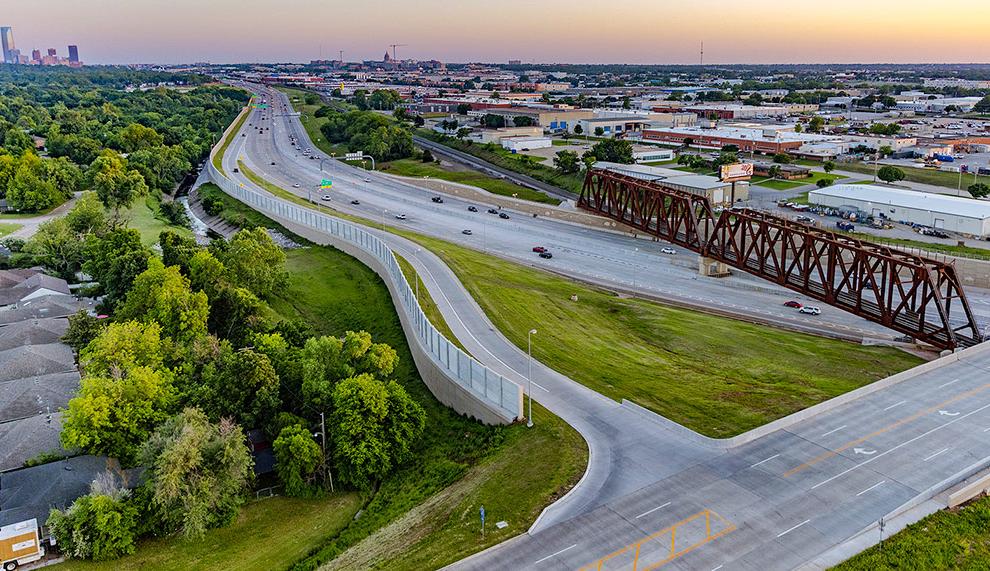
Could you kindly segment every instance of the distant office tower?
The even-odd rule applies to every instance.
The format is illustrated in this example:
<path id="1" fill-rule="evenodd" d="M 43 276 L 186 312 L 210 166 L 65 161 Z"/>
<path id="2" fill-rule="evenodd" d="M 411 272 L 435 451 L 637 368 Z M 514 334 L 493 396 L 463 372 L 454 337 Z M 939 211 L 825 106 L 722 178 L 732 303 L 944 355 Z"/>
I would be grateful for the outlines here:
<path id="1" fill-rule="evenodd" d="M 6 63 L 18 63 L 11 52 L 16 49 L 12 29 L 11 27 L 0 27 L 0 47 L 2 47 L 3 57 L 3 61 Z"/>
<path id="2" fill-rule="evenodd" d="M 52 56 L 53 57 L 57 56 L 57 52 L 55 48 L 48 48 L 47 53 L 48 56 Z"/>
<path id="3" fill-rule="evenodd" d="M 32 52 L 32 58 L 31 56 L 32 61 L 39 62 L 41 61 L 41 51 L 38 49 L 34 49 Z"/>
<path id="4" fill-rule="evenodd" d="M 69 61 L 72 63 L 77 63 L 79 60 L 78 51 L 78 47 L 75 45 L 69 45 L 68 47 Z"/>

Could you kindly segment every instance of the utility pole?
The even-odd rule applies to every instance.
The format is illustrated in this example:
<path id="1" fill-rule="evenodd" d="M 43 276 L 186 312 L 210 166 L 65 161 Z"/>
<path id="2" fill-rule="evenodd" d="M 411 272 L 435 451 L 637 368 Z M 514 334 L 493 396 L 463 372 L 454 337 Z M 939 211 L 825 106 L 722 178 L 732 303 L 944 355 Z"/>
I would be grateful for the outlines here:
<path id="1" fill-rule="evenodd" d="M 531 342 L 532 335 L 537 333 L 537 329 L 531 329 L 528 333 L 527 337 L 528 345 L 528 402 L 527 427 L 533 427 L 532 408 L 532 340 Z"/>
<path id="2" fill-rule="evenodd" d="M 323 446 L 324 466 L 326 475 L 329 481 L 332 493 L 334 492 L 334 488 L 332 474 L 329 469 L 328 461 L 326 437 L 325 422 L 325 416 L 323 412 L 320 413 L 321 421 L 321 434 Z"/>

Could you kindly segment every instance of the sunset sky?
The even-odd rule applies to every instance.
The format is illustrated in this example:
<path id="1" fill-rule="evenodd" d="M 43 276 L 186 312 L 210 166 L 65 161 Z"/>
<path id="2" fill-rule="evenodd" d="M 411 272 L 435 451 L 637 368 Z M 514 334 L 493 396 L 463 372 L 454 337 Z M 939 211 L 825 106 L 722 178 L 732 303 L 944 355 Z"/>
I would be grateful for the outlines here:
<path id="1" fill-rule="evenodd" d="M 614 0 L 609 2 L 572 0 L 379 0 L 372 2 L 331 0 L 60 0 L 3 0 L 0 25 L 13 26 L 17 46 L 25 54 L 33 48 L 55 47 L 65 56 L 67 43 L 79 44 L 81 58 L 88 63 L 306 61 L 320 57 L 335 58 L 342 48 L 346 60 L 380 59 L 389 43 L 409 44 L 398 49 L 400 58 L 501 62 L 511 59 L 540 62 L 651 63 L 698 63 L 700 42 L 705 41 L 705 63 L 952 62 L 990 62 L 990 0 L 902 0 L 898 2 L 853 0 L 750 0 L 746 2 L 717 0 Z"/>

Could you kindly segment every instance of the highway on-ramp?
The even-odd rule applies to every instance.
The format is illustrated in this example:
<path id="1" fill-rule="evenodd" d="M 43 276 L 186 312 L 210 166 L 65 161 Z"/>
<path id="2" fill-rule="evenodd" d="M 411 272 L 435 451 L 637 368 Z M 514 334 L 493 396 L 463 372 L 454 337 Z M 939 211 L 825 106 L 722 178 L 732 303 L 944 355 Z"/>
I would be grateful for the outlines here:
<path id="1" fill-rule="evenodd" d="M 729 443 L 710 441 L 637 407 L 613 402 L 538 363 L 534 368 L 534 397 L 581 432 L 592 450 L 588 474 L 574 492 L 550 509 L 531 532 L 452 566 L 465 569 L 628 569 L 657 565 L 677 569 L 793 569 L 824 554 L 900 507 L 914 503 L 938 506 L 929 499 L 951 482 L 987 466 L 990 455 L 990 345 L 981 345 L 818 407 L 775 424 L 776 428 Z M 405 239 L 382 233 L 390 246 L 414 264 L 458 339 L 484 364 L 523 384 L 527 356 L 498 333 L 443 262 Z M 451 239 L 472 217 L 452 204 L 419 206 L 423 193 L 389 178 L 337 165 L 333 175 L 340 193 L 371 204 L 373 210 L 354 211 L 368 218 L 377 209 L 406 212 L 413 229 Z M 268 91 L 267 98 L 276 101 L 276 125 L 262 135 L 246 124 L 246 137 L 236 136 L 225 157 L 224 169 L 232 174 L 239 158 L 263 176 L 288 189 L 319 176 L 318 162 L 295 156 L 284 138 L 291 132 L 308 145 L 296 118 L 277 110 L 286 100 Z M 542 232 L 543 241 L 560 240 L 556 225 L 567 229 L 566 239 L 599 243 L 600 262 L 581 249 L 573 250 L 586 271 L 622 268 L 621 260 L 663 260 L 628 250 L 635 240 L 540 219 L 524 226 L 514 217 L 508 221 L 490 219 L 493 230 L 483 247 L 510 258 L 524 254 L 507 251 L 533 242 L 532 232 Z M 655 276 L 669 288 L 697 288 L 681 267 L 668 263 L 643 278 L 644 285 Z M 746 293 L 773 299 L 773 290 L 758 288 Z M 235 180 L 259 191 L 241 172 Z M 735 288 L 718 285 L 724 297 Z"/>

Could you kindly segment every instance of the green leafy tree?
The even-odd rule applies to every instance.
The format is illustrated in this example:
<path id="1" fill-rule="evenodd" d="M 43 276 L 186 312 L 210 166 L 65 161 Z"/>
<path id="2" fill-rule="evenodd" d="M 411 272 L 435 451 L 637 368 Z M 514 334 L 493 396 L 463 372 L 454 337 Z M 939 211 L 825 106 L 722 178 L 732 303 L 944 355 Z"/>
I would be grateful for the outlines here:
<path id="1" fill-rule="evenodd" d="M 905 178 L 905 172 L 895 166 L 886 165 L 878 169 L 877 178 L 889 184 L 906 179 Z"/>
<path id="2" fill-rule="evenodd" d="M 557 152 L 553 160 L 555 167 L 562 173 L 567 174 L 579 172 L 581 165 L 577 152 L 564 150 Z"/>
<path id="3" fill-rule="evenodd" d="M 513 119 L 513 125 L 516 127 L 523 127 L 532 126 L 536 124 L 533 118 L 529 116 L 514 116 Z"/>
<path id="4" fill-rule="evenodd" d="M 833 185 L 833 179 L 829 178 L 820 178 L 816 183 L 817 188 L 824 188 Z"/>
<path id="5" fill-rule="evenodd" d="M 136 535 L 138 510 L 130 500 L 130 491 L 120 487 L 109 473 L 103 473 L 94 481 L 88 494 L 77 498 L 67 510 L 52 509 L 46 522 L 51 534 L 55 537 L 62 552 L 73 558 L 107 562 L 132 553 L 136 550 Z"/>
<path id="6" fill-rule="evenodd" d="M 573 132 L 577 135 L 582 135 L 584 131 L 582 125 L 578 124 L 574 126 Z"/>
<path id="7" fill-rule="evenodd" d="M 169 419 L 156 429 L 142 449 L 141 460 L 146 467 L 147 484 L 151 491 L 151 500 L 166 529 L 178 531 L 187 538 L 202 537 L 207 529 L 230 524 L 238 513 L 251 472 L 252 462 L 244 434 L 239 426 L 226 419 L 212 425 L 204 412 L 188 407 L 181 413 Z"/>
<path id="8" fill-rule="evenodd" d="M 402 387 L 393 381 L 385 384 L 367 373 L 338 382 L 333 392 L 333 453 L 341 480 L 361 489 L 369 489 L 375 481 L 380 481 L 408 457 L 412 444 L 421 433 L 425 423 L 425 414 L 420 406 L 411 399 Z"/>
<path id="9" fill-rule="evenodd" d="M 614 139 L 608 139 L 596 143 L 590 150 L 590 151 L 598 160 L 608 162 L 628 164 L 634 163 L 632 146 L 629 141 Z"/>
<path id="10" fill-rule="evenodd" d="M 460 115 L 467 115 L 471 109 L 471 105 L 467 103 L 461 103 L 457 105 L 456 112 Z"/>
<path id="11" fill-rule="evenodd" d="M 3 136 L 3 148 L 12 155 L 19 155 L 27 151 L 34 149 L 34 142 L 29 134 L 17 128 L 9 128 Z"/>
<path id="12" fill-rule="evenodd" d="M 68 449 L 78 449 L 90 454 L 106 455 L 120 459 L 122 463 L 129 464 L 134 460 L 139 446 L 146 440 L 153 429 L 167 417 L 173 402 L 172 374 L 167 370 L 155 370 L 148 367 L 136 366 L 125 370 L 113 369 L 108 376 L 88 376 L 82 379 L 79 394 L 69 401 L 64 417 L 60 437 L 62 445 Z"/>
<path id="13" fill-rule="evenodd" d="M 603 127 L 599 126 L 598 126 L 594 128 L 594 135 L 597 137 L 601 137 L 603 136 L 605 132 Z"/>
<path id="14" fill-rule="evenodd" d="M 26 250 L 35 255 L 36 260 L 45 266 L 51 272 L 63 278 L 70 279 L 81 267 L 83 260 L 84 245 L 79 234 L 72 230 L 66 216 L 49 220 L 39 225 L 37 230 L 26 246 Z"/>
<path id="15" fill-rule="evenodd" d="M 831 173 L 834 169 L 835 171 L 836 166 L 835 162 L 830 160 L 828 160 L 823 163 L 823 171 L 826 173 Z"/>
<path id="16" fill-rule="evenodd" d="M 349 331 L 341 338 L 327 336 L 310 338 L 306 342 L 300 354 L 300 360 L 302 367 L 302 393 L 303 399 L 317 409 L 326 409 L 330 404 L 334 385 L 341 380 L 363 374 L 369 374 L 379 378 L 385 378 L 392 374 L 398 361 L 397 353 L 387 344 L 373 343 L 370 334 L 364 331 L 358 332 Z"/>
<path id="17" fill-rule="evenodd" d="M 54 183 L 48 180 L 44 162 L 40 157 L 31 153 L 25 153 L 19 161 L 15 172 L 7 187 L 6 197 L 12 207 L 19 210 L 30 211 L 44 210 L 59 203 L 59 193 Z"/>
<path id="18" fill-rule="evenodd" d="M 305 427 L 297 425 L 283 427 L 273 443 L 273 450 L 276 461 L 276 472 L 284 486 L 284 491 L 287 496 L 304 497 L 312 495 L 314 491 L 313 483 L 316 470 L 323 460 L 323 455 L 319 445 L 313 440 L 313 436 Z"/>
<path id="19" fill-rule="evenodd" d="M 214 361 L 205 366 L 201 376 L 202 384 L 195 401 L 209 417 L 216 419 L 227 417 L 234 419 L 238 424 L 248 427 L 258 427 L 270 420 L 279 408 L 280 400 L 280 389 L 279 378 L 267 355 L 245 348 L 234 352 L 229 342 L 220 341 L 218 354 Z"/>
<path id="20" fill-rule="evenodd" d="M 91 316 L 86 310 L 81 310 L 68 317 L 68 327 L 65 334 L 61 338 L 62 341 L 77 351 L 80 351 L 102 333 L 107 324 L 106 319 L 102 319 L 95 316 Z"/>
<path id="21" fill-rule="evenodd" d="M 117 148 L 126 153 L 132 153 L 137 151 L 159 147 L 163 145 L 165 138 L 154 129 L 137 123 L 132 123 L 123 128 L 117 135 Z"/>
<path id="22" fill-rule="evenodd" d="M 147 193 L 148 187 L 143 177 L 139 171 L 127 168 L 126 163 L 118 156 L 111 152 L 105 152 L 93 161 L 87 173 L 90 185 L 106 208 L 112 210 L 115 223 L 120 220 L 120 210 L 128 208 L 136 198 Z"/>
<path id="23" fill-rule="evenodd" d="M 434 158 L 432 154 L 428 149 L 424 149 L 421 156 L 421 162 L 426 163 L 430 163 L 434 162 Z"/>
<path id="24" fill-rule="evenodd" d="M 808 132 L 815 133 L 820 133 L 825 125 L 825 120 L 820 116 L 816 115 L 809 120 L 808 127 Z"/>
<path id="25" fill-rule="evenodd" d="M 112 308 L 123 298 L 137 276 L 147 269 L 151 252 L 142 245 L 140 234 L 137 230 L 122 228 L 108 232 L 101 236 L 91 235 L 87 237 L 84 250 L 85 256 L 82 270 L 98 281 L 105 295 L 104 305 Z"/>
<path id="26" fill-rule="evenodd" d="M 223 261 L 232 280 L 236 284 L 247 288 L 262 298 L 270 296 L 287 281 L 287 273 L 284 268 L 285 262 L 285 255 L 281 248 L 273 242 L 265 228 L 259 227 L 252 229 L 242 229 L 231 239 Z"/>
<path id="27" fill-rule="evenodd" d="M 773 155 L 772 159 L 774 163 L 781 164 L 791 164 L 791 159 L 790 155 L 786 153 L 781 152 Z"/>
<path id="28" fill-rule="evenodd" d="M 92 192 L 84 192 L 66 216 L 66 221 L 71 229 L 80 236 L 91 234 L 101 234 L 107 230 L 107 221 L 105 209 L 96 194 Z"/>
<path id="29" fill-rule="evenodd" d="M 153 257 L 149 259 L 147 269 L 136 277 L 122 304 L 117 310 L 117 318 L 124 320 L 135 320 L 147 323 L 156 323 L 161 326 L 163 335 L 169 337 L 180 346 L 185 346 L 196 339 L 206 335 L 209 310 L 207 295 L 201 291 L 194 293 L 190 287 L 189 279 L 182 275 L 177 266 L 165 267 L 161 260 Z"/>
<path id="30" fill-rule="evenodd" d="M 505 117 L 501 115 L 489 113 L 484 114 L 480 120 L 483 126 L 487 128 L 501 128 L 506 126 Z"/>
<path id="31" fill-rule="evenodd" d="M 974 183 L 967 188 L 968 192 L 975 198 L 984 198 L 990 195 L 990 186 L 985 183 Z"/>

